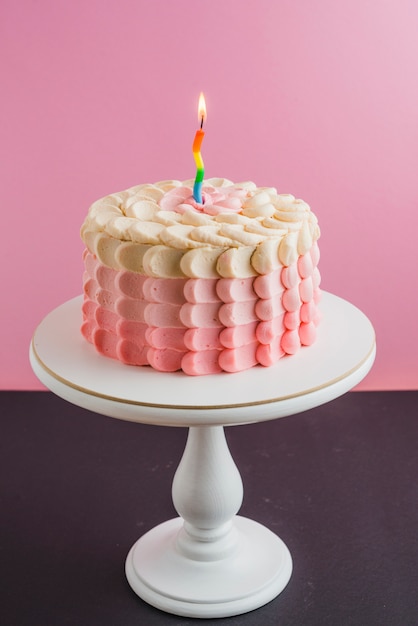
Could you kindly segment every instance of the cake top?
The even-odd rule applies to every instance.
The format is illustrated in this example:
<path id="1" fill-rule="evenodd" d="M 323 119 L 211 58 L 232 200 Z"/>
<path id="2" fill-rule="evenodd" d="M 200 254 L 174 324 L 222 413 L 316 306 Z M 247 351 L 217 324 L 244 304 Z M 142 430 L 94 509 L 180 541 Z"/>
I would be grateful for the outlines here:
<path id="1" fill-rule="evenodd" d="M 124 269 L 156 277 L 217 278 L 221 277 L 242 278 L 268 273 L 280 266 L 288 266 L 297 261 L 298 256 L 307 253 L 320 235 L 317 219 L 307 203 L 289 194 L 278 194 L 275 188 L 257 187 L 253 182 L 233 183 L 226 179 L 213 178 L 205 181 L 202 190 L 203 204 L 197 204 L 193 197 L 193 180 L 181 182 L 173 180 L 135 186 L 124 191 L 106 196 L 92 204 L 81 230 L 81 235 L 86 247 L 106 265 L 115 269 Z"/>

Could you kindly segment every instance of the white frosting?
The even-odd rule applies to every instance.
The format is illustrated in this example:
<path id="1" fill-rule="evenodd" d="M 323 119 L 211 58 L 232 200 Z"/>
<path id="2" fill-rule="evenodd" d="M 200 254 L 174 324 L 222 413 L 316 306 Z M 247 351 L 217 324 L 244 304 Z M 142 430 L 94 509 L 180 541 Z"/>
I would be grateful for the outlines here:
<path id="1" fill-rule="evenodd" d="M 317 219 L 305 202 L 289 194 L 278 194 L 275 188 L 257 188 L 253 182 L 236 183 L 218 178 L 205 181 L 202 190 L 204 204 L 200 205 L 195 202 L 192 195 L 193 181 L 163 181 L 153 184 L 138 185 L 120 193 L 112 194 L 93 203 L 82 227 L 81 235 L 87 247 L 100 258 L 103 263 L 112 267 L 117 265 L 157 277 L 174 277 L 187 276 L 195 278 L 235 277 L 240 278 L 268 273 L 280 265 L 289 266 L 309 250 L 320 235 Z M 142 250 L 140 263 L 133 257 Z M 99 235 L 102 245 L 93 244 Z M 117 248 L 123 241 L 123 251 Z"/>

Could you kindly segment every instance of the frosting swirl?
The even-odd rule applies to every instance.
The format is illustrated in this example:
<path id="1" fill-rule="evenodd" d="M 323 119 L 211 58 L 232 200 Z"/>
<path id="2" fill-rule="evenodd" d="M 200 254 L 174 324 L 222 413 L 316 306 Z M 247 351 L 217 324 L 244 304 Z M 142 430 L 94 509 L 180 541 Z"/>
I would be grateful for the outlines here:
<path id="1" fill-rule="evenodd" d="M 176 187 L 167 192 L 161 199 L 159 203 L 161 209 L 171 211 L 175 211 L 182 214 L 191 208 L 196 211 L 212 216 L 227 212 L 240 212 L 242 208 L 242 201 L 248 193 L 244 187 L 231 184 L 227 186 L 219 186 L 217 187 L 212 184 L 207 184 L 202 187 L 202 204 L 197 203 L 193 196 L 192 188 L 187 186 Z"/>
<path id="2" fill-rule="evenodd" d="M 320 235 L 317 219 L 306 203 L 289 194 L 278 194 L 275 188 L 258 188 L 253 182 L 233 183 L 227 179 L 213 178 L 206 181 L 202 189 L 203 203 L 199 204 L 193 199 L 191 179 L 183 182 L 172 180 L 134 186 L 122 192 L 109 195 L 92 203 L 81 230 L 81 235 L 86 247 L 106 265 L 115 269 L 125 269 L 157 277 L 243 277 L 268 273 L 279 264 L 289 266 L 309 250 Z"/>

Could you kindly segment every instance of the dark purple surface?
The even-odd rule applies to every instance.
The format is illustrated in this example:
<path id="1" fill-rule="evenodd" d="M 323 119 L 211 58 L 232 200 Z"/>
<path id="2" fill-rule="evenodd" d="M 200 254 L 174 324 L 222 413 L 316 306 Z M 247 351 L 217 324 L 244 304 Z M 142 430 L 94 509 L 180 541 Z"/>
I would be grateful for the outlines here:
<path id="1" fill-rule="evenodd" d="M 208 624 L 254 626 L 394 626 L 418 624 L 418 392 L 353 392 L 323 406 L 290 418 L 226 429 L 228 441 L 244 482 L 244 501 L 240 514 L 264 523 L 287 543 L 293 557 L 294 571 L 286 590 L 272 602 L 254 612 L 226 619 L 200 620 L 171 616 L 147 605 L 132 592 L 124 577 L 124 563 L 128 550 L 138 537 L 155 525 L 176 515 L 171 502 L 171 482 L 183 451 L 187 433 L 186 429 L 146 426 L 106 418 L 71 405 L 47 392 L 0 392 L 0 478 L 0 623 L 6 626 L 135 626 Z"/>

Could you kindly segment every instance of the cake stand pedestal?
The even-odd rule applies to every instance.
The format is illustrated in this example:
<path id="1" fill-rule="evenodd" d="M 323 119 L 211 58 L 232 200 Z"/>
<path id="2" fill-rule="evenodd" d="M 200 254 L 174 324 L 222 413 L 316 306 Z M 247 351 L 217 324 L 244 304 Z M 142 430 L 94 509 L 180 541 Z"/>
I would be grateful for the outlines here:
<path id="1" fill-rule="evenodd" d="M 130 550 L 126 562 L 126 575 L 133 590 L 148 603 L 167 612 L 188 617 L 212 618 L 232 616 L 256 609 L 276 597 L 288 583 L 292 570 L 292 559 L 284 542 L 267 528 L 254 521 L 237 515 L 242 502 L 243 488 L 239 472 L 231 456 L 225 439 L 224 426 L 252 423 L 296 414 L 334 399 L 354 387 L 370 371 L 375 355 L 375 335 L 371 323 L 356 307 L 333 295 L 324 292 L 321 306 L 323 317 L 316 344 L 268 368 L 255 368 L 235 374 L 223 374 L 200 377 L 189 377 L 181 373 L 167 374 L 144 368 L 129 367 L 101 356 L 80 335 L 82 297 L 74 298 L 51 312 L 37 328 L 31 344 L 30 359 L 35 374 L 55 394 L 79 406 L 111 417 L 143 423 L 189 427 L 189 433 L 185 451 L 174 478 L 172 496 L 179 517 L 158 525 L 139 539 Z"/>

